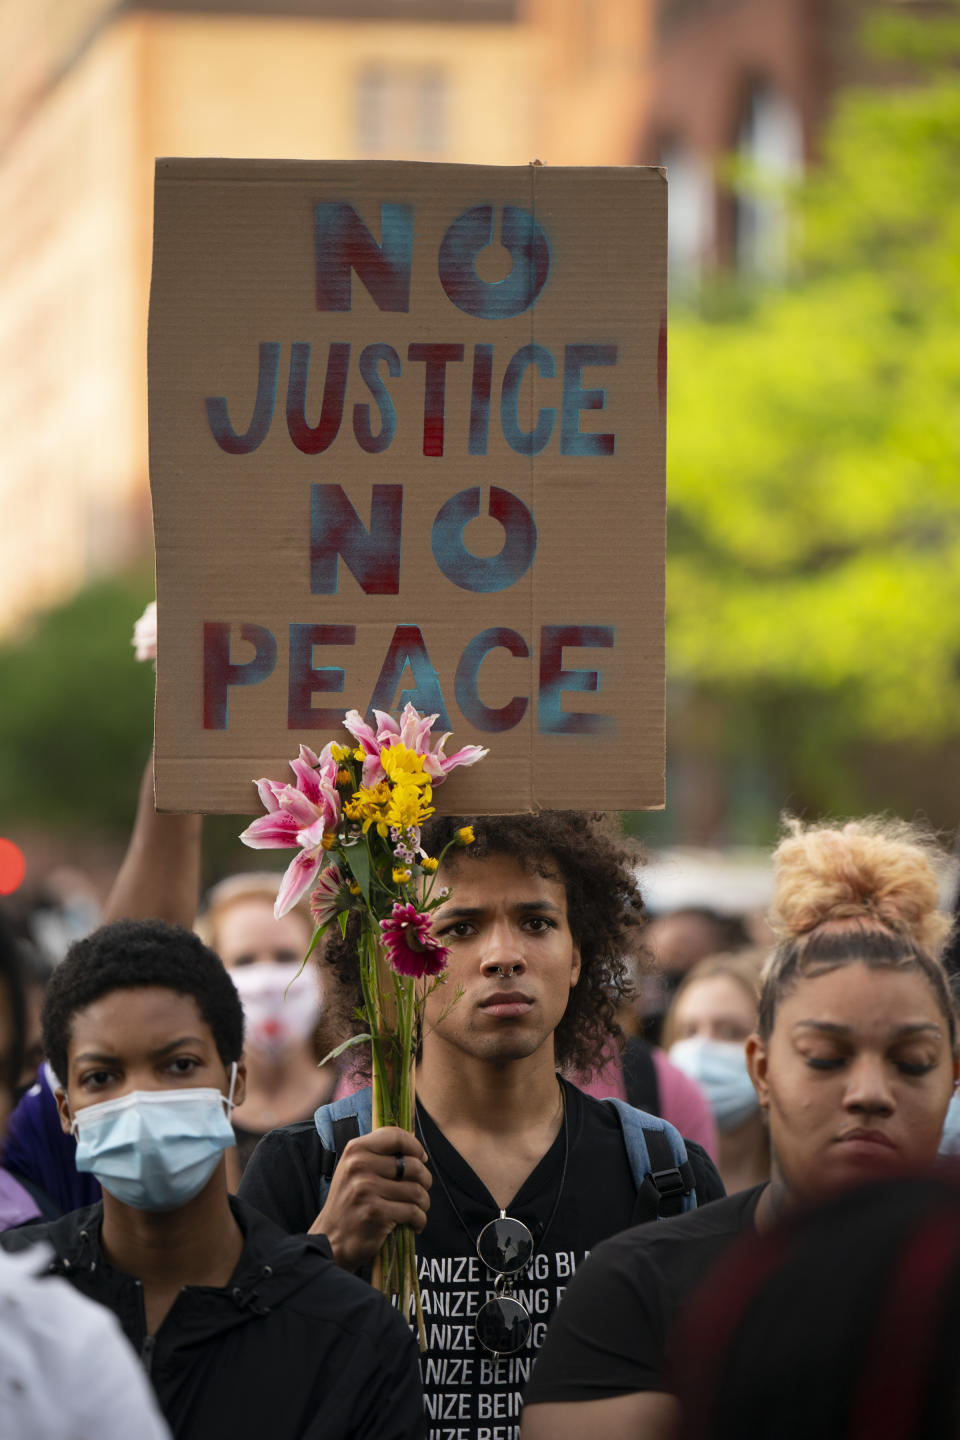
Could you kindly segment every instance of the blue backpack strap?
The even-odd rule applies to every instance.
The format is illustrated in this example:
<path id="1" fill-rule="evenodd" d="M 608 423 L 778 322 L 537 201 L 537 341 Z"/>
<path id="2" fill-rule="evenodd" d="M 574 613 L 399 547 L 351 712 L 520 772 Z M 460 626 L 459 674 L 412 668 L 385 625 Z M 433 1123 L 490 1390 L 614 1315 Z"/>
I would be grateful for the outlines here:
<path id="1" fill-rule="evenodd" d="M 320 1165 L 320 1208 L 325 1202 L 330 1182 L 337 1163 L 347 1143 L 358 1135 L 369 1133 L 372 1128 L 372 1100 L 370 1086 L 362 1090 L 321 1107 L 315 1112 L 314 1121 L 323 1149 Z"/>
<path id="2" fill-rule="evenodd" d="M 620 1120 L 638 1199 L 633 1218 L 633 1223 L 662 1218 L 696 1209 L 697 1203 L 694 1177 L 683 1139 L 674 1126 L 623 1101 L 611 1097 L 602 1102 L 614 1107 Z"/>

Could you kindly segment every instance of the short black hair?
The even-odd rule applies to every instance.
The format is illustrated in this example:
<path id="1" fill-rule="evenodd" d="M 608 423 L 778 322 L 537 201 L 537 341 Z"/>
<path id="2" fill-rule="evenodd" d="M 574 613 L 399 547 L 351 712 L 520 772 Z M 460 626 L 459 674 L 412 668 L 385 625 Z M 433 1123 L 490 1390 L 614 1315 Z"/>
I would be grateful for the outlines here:
<path id="1" fill-rule="evenodd" d="M 243 1047 L 243 1012 L 238 993 L 219 957 L 189 930 L 154 920 L 123 920 L 103 926 L 72 945 L 51 978 L 45 994 L 41 1017 L 44 1045 L 48 1060 L 61 1083 L 66 1083 L 71 1026 L 74 1015 L 107 994 L 118 990 L 160 987 L 193 998 L 214 1039 L 220 1058 L 226 1066 L 240 1059 Z"/>

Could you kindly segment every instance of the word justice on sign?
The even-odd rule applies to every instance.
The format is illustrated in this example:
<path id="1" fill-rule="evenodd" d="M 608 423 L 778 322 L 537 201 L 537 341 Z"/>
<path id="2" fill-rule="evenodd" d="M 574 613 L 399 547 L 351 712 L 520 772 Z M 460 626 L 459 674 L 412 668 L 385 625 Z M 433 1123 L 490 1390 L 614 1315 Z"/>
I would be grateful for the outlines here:
<path id="1" fill-rule="evenodd" d="M 591 457 L 615 454 L 615 434 L 581 432 L 580 412 L 605 409 L 605 389 L 583 384 L 584 368 L 616 366 L 619 347 L 606 341 L 565 344 L 560 355 L 538 343 L 525 343 L 497 366 L 492 343 L 473 345 L 466 447 L 468 455 L 487 455 L 495 373 L 499 384 L 498 415 L 505 442 L 519 455 L 537 455 L 557 436 L 561 455 Z M 411 205 L 381 203 L 381 240 L 378 244 L 351 204 L 332 201 L 315 208 L 316 309 L 327 312 L 350 312 L 354 270 L 381 312 L 409 312 L 415 211 Z M 518 316 L 533 305 L 550 275 L 550 250 L 544 228 L 528 211 L 509 205 L 503 207 L 500 242 L 514 261 L 510 273 L 500 281 L 485 281 L 475 273 L 476 256 L 494 240 L 494 206 L 472 206 L 450 224 L 438 249 L 438 276 L 445 293 L 458 311 L 495 322 Z M 327 451 L 341 431 L 351 359 L 351 343 L 337 340 L 328 344 L 317 424 L 308 422 L 308 389 L 315 358 L 310 342 L 290 343 L 285 413 L 288 436 L 299 452 L 312 455 Z M 387 380 L 400 378 L 404 368 L 398 348 L 382 339 L 363 346 L 354 363 L 377 411 L 375 424 L 370 402 L 354 404 L 352 418 L 353 437 L 364 452 L 379 455 L 389 447 L 397 431 L 397 411 Z M 259 343 L 256 399 L 245 431 L 235 429 L 226 395 L 206 397 L 207 424 L 217 445 L 229 455 L 247 455 L 258 449 L 271 431 L 277 406 L 283 345 L 272 340 Z M 468 347 L 456 341 L 414 341 L 406 346 L 406 362 L 424 365 L 423 454 L 432 458 L 444 455 L 448 366 L 464 365 Z M 520 417 L 521 386 L 530 366 L 543 381 L 556 381 L 556 404 L 541 406 L 532 429 L 523 428 Z"/>

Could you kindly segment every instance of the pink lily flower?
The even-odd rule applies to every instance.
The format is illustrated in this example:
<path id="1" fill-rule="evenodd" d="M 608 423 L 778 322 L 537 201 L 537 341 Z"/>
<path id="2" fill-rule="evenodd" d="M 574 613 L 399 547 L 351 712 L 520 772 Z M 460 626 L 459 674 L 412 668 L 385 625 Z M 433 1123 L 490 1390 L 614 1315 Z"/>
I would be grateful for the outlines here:
<path id="1" fill-rule="evenodd" d="M 414 904 L 394 902 L 391 917 L 379 920 L 389 964 L 399 974 L 420 978 L 438 975 L 447 967 L 450 950 L 430 933 L 431 918 L 429 914 L 418 912 Z"/>
<path id="2" fill-rule="evenodd" d="M 477 746 L 466 746 L 451 756 L 444 756 L 443 749 L 452 732 L 431 739 L 432 727 L 438 715 L 421 716 L 412 704 L 407 703 L 398 722 L 390 714 L 374 710 L 377 726 L 376 732 L 355 709 L 348 712 L 343 723 L 364 751 L 363 784 L 372 785 L 385 777 L 380 760 L 380 750 L 399 742 L 424 757 L 424 771 L 429 774 L 434 785 L 441 783 L 452 769 L 462 765 L 472 765 L 488 754 L 487 749 Z"/>
<path id="3" fill-rule="evenodd" d="M 340 820 L 340 801 L 336 786 L 337 763 L 328 752 L 329 746 L 319 758 L 309 747 L 301 746 L 298 758 L 291 762 L 297 785 L 281 784 L 264 778 L 257 782 L 258 793 L 267 813 L 252 822 L 240 836 L 241 841 L 252 848 L 300 848 L 301 852 L 287 868 L 277 896 L 275 915 L 279 919 L 293 907 L 314 881 L 321 868 L 326 848 L 324 839 L 328 832 L 336 831 Z"/>

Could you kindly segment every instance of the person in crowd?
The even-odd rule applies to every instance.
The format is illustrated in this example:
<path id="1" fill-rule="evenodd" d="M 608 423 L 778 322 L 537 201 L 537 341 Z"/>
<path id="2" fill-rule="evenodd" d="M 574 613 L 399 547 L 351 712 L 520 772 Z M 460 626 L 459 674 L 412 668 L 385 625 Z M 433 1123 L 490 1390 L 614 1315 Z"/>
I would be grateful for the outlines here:
<path id="1" fill-rule="evenodd" d="M 12 1114 L 2 1152 L 3 1167 L 30 1199 L 13 1210 L 0 1210 L 0 1230 L 40 1218 L 50 1220 L 96 1202 L 100 1196 L 100 1186 L 94 1175 L 78 1172 L 76 1165 L 76 1139 L 62 1129 L 56 1097 L 59 1081 L 46 1058 L 39 1069 L 35 1083 L 19 1100 Z"/>
<path id="2" fill-rule="evenodd" d="M 698 1142 L 715 1161 L 718 1153 L 717 1125 L 707 1096 L 700 1084 L 672 1061 L 661 1046 L 648 1043 L 643 1037 L 636 1016 L 635 993 L 618 1007 L 618 1021 L 625 1038 L 622 1047 L 608 1045 L 598 1067 L 588 1075 L 573 1074 L 569 1077 L 582 1089 L 597 1098 L 615 1097 L 668 1121 L 686 1138 Z M 631 966 L 631 977 L 637 971 Z"/>
<path id="3" fill-rule="evenodd" d="M 228 1181 L 234 1190 L 257 1141 L 270 1129 L 310 1117 L 333 1093 L 337 1077 L 335 1066 L 319 1066 L 318 1024 L 325 1001 L 315 964 L 297 978 L 314 929 L 306 901 L 277 921 L 273 912 L 281 875 L 270 873 L 239 874 L 221 881 L 208 892 L 201 909 L 198 905 L 202 816 L 157 814 L 153 800 L 152 755 L 143 774 L 131 842 L 105 907 L 106 920 L 154 917 L 195 929 L 223 961 L 239 991 L 245 1010 L 247 1081 L 245 1100 L 233 1116 L 238 1148 L 228 1156 Z M 339 1039 L 325 1023 L 323 1053 Z"/>
<path id="4" fill-rule="evenodd" d="M 682 1406 L 682 1440 L 884 1440 L 925 1440 L 956 1435 L 960 1401 L 960 1190 L 957 1176 L 886 1179 L 842 1193 L 761 1237 L 749 1232 L 730 1250 L 694 1297 L 675 1347 L 673 1380 Z"/>
<path id="5" fill-rule="evenodd" d="M 15 942 L 24 986 L 26 1032 L 22 1065 L 15 1093 L 17 1101 L 36 1083 L 40 1067 L 44 1058 L 40 1017 L 45 989 L 54 968 L 52 963 L 31 941 L 20 938 Z"/>
<path id="6" fill-rule="evenodd" d="M 321 1065 L 316 1037 L 323 1007 L 320 973 L 314 964 L 301 970 L 314 928 L 305 902 L 277 920 L 273 913 L 280 877 L 277 873 L 233 875 L 212 888 L 194 928 L 220 957 L 239 991 L 244 1010 L 247 1077 L 245 1097 L 232 1116 L 238 1147 L 228 1155 L 228 1179 L 233 1190 L 262 1135 L 279 1126 L 310 1118 L 318 1106 L 331 1099 L 337 1078 L 335 1065 Z"/>
<path id="7" fill-rule="evenodd" d="M 21 1440 L 62 1440 L 66 1437 L 96 1436 L 106 1440 L 170 1440 L 143 1371 L 125 1341 L 113 1315 L 78 1294 L 64 1281 L 43 1276 L 51 1252 L 42 1247 L 19 1256 L 0 1254 L 0 1434 Z M 0 914 L 0 1139 L 4 1132 L 20 1074 L 28 1032 L 21 958 L 8 926 Z M 0 1171 L 0 1207 L 5 1201 L 5 1179 Z"/>
<path id="8" fill-rule="evenodd" d="M 691 969 L 680 984 L 665 1020 L 663 1039 L 673 1063 L 699 1084 L 708 1097 L 719 1132 L 717 1162 L 728 1195 L 752 1187 L 770 1177 L 769 1131 L 747 1068 L 745 1046 L 756 1025 L 760 975 L 765 954 L 757 949 L 704 959 Z"/>
<path id="9" fill-rule="evenodd" d="M 20 972 L 24 1002 L 24 1033 L 23 1058 L 14 1093 L 14 1109 L 9 1121 L 6 1139 L 0 1146 L 0 1231 L 40 1219 L 51 1219 L 64 1212 L 46 1187 L 54 1188 L 47 1175 L 40 1175 L 43 1165 L 32 1163 L 38 1158 L 28 1140 L 37 1117 L 37 1100 L 41 1092 L 44 1064 L 40 1016 L 45 986 L 53 967 L 31 941 L 15 934 L 12 940 Z M 53 1130 L 57 1107 L 51 1093 L 38 1103 L 46 1115 L 50 1137 L 59 1136 L 54 1142 L 60 1149 L 59 1122 Z M 31 1094 L 31 1101 L 20 1108 L 26 1094 Z"/>
<path id="10" fill-rule="evenodd" d="M 646 941 L 653 958 L 653 965 L 638 987 L 636 1016 L 643 1037 L 652 1044 L 660 1044 L 663 1021 L 673 995 L 685 975 L 698 961 L 718 953 L 733 952 L 751 946 L 752 940 L 745 919 L 737 914 L 725 914 L 707 905 L 687 905 L 653 915 L 647 928 Z"/>
<path id="11" fill-rule="evenodd" d="M 554 1319 L 524 1399 L 523 1440 L 563 1440 L 588 1433 L 601 1440 L 641 1435 L 650 1440 L 674 1435 L 678 1407 L 667 1382 L 666 1337 L 699 1280 L 743 1230 L 767 1231 L 789 1209 L 862 1179 L 930 1165 L 936 1156 L 947 1106 L 960 1072 L 954 1004 L 938 955 L 950 922 L 938 912 L 938 882 L 924 846 L 903 827 L 864 820 L 838 827 L 791 824 L 776 853 L 775 923 L 781 938 L 764 971 L 756 1030 L 746 1044 L 748 1069 L 771 1126 L 772 1180 L 661 1226 L 633 1229 L 600 1245 L 575 1277 Z"/>
<path id="12" fill-rule="evenodd" d="M 370 1128 L 370 1089 L 320 1109 L 314 1122 L 281 1129 L 262 1140 L 245 1172 L 239 1194 L 291 1232 L 324 1233 L 339 1263 L 350 1271 L 370 1263 L 393 1225 L 411 1224 L 416 1233 L 428 1346 L 423 1365 L 426 1410 L 436 1440 L 452 1431 L 462 1440 L 515 1433 L 521 1392 L 555 1303 L 585 1255 L 598 1241 L 637 1221 L 687 1208 L 694 1202 L 687 1150 L 675 1129 L 620 1102 L 601 1103 L 558 1076 L 558 1066 L 586 1072 L 615 1031 L 615 1009 L 627 979 L 622 957 L 637 943 L 643 912 L 632 855 L 622 837 L 584 814 L 548 813 L 473 819 L 434 817 L 423 830 L 422 845 L 436 857 L 468 826 L 474 842 L 448 851 L 439 876 L 449 895 L 434 915 L 434 933 L 451 951 L 447 982 L 430 995 L 416 1079 L 418 1133 Z M 347 983 L 358 986 L 354 938 L 327 944 L 325 959 Z M 711 1162 L 691 1144 L 700 1173 L 699 1200 L 722 1193 Z"/>
<path id="13" fill-rule="evenodd" d="M 99 1177 L 103 1201 L 55 1222 L 13 1231 L 1 1238 L 8 1249 L 41 1243 L 54 1251 L 53 1269 L 85 1296 L 113 1310 L 148 1371 L 175 1440 L 206 1440 L 213 1435 L 269 1435 L 272 1440 L 361 1440 L 408 1440 L 421 1432 L 421 1395 L 412 1332 L 381 1295 L 333 1263 L 327 1243 L 319 1237 L 289 1236 L 227 1191 L 223 1153 L 235 1143 L 228 1112 L 243 1096 L 243 1013 L 237 991 L 217 956 L 191 932 L 154 921 L 109 924 L 73 945 L 48 986 L 42 1018 L 46 1050 L 62 1084 L 57 1093 L 62 1125 L 78 1136 L 77 1165 Z"/>

